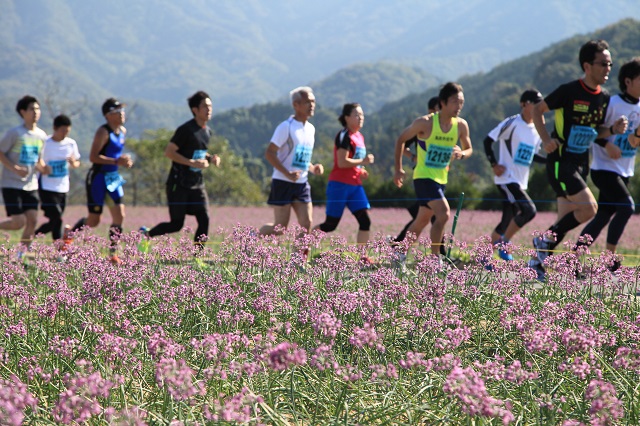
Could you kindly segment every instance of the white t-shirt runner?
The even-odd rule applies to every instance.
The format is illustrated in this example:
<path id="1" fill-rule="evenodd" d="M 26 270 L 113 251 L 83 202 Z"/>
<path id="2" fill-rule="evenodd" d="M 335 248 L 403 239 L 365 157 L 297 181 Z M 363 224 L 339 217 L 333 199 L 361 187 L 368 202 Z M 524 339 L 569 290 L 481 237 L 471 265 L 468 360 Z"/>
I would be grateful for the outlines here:
<path id="1" fill-rule="evenodd" d="M 308 179 L 308 169 L 311 162 L 311 157 L 313 150 L 315 138 L 315 127 L 307 121 L 303 124 L 292 117 L 279 124 L 275 130 L 270 141 L 280 148 L 277 153 L 277 157 L 284 167 L 289 170 L 301 170 L 300 178 L 294 182 L 278 170 L 275 167 L 271 178 L 294 183 L 306 183 Z"/>
<path id="2" fill-rule="evenodd" d="M 44 190 L 61 193 L 67 193 L 70 188 L 68 158 L 73 156 L 77 160 L 81 157 L 75 140 L 67 137 L 58 143 L 50 137 L 45 141 L 42 157 L 46 165 L 50 166 L 52 170 L 50 174 L 46 175 L 42 174 L 40 177 L 40 188 Z"/>
<path id="3" fill-rule="evenodd" d="M 610 102 L 608 106 L 604 123 L 607 127 L 613 125 L 618 118 L 623 115 L 628 118 L 628 128 L 625 134 L 610 136 L 607 140 L 612 142 L 620 148 L 622 156 L 618 159 L 611 159 L 604 148 L 596 144 L 593 145 L 593 155 L 591 169 L 596 170 L 602 170 L 614 172 L 624 177 L 630 177 L 634 175 L 635 158 L 637 149 L 632 147 L 628 141 L 628 135 L 636 129 L 640 123 L 640 102 L 636 104 L 631 104 L 623 100 L 619 94 L 610 98 Z"/>
<path id="4" fill-rule="evenodd" d="M 512 183 L 518 183 L 524 191 L 528 188 L 529 173 L 531 164 L 535 155 L 539 150 L 541 144 L 541 140 L 533 123 L 529 124 L 524 121 L 519 113 L 505 119 L 488 134 L 490 138 L 499 143 L 499 164 L 506 168 L 505 172 L 500 176 L 494 176 L 494 181 L 496 185 L 500 185 Z"/>

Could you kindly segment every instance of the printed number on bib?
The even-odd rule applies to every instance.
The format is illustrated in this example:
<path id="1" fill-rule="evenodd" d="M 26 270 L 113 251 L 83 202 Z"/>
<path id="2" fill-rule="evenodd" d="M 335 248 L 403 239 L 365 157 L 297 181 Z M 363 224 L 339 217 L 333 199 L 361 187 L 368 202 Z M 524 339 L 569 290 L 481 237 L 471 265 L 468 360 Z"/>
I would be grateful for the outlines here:
<path id="1" fill-rule="evenodd" d="M 207 151 L 205 150 L 194 150 L 193 154 L 192 159 L 196 160 L 205 159 Z M 194 172 L 202 172 L 202 169 L 194 167 L 190 167 L 190 170 Z"/>
<path id="2" fill-rule="evenodd" d="M 109 192 L 114 192 L 126 182 L 122 177 L 117 171 L 105 172 L 105 181 L 106 187 Z"/>
<path id="3" fill-rule="evenodd" d="M 567 152 L 575 154 L 581 154 L 587 151 L 591 144 L 597 137 L 597 131 L 593 128 L 586 126 L 575 125 L 572 126 L 567 144 Z"/>
<path id="4" fill-rule="evenodd" d="M 453 150 L 453 147 L 449 147 L 436 145 L 429 145 L 425 158 L 425 166 L 432 168 L 439 169 L 446 168 L 450 161 Z"/>
<path id="5" fill-rule="evenodd" d="M 534 154 L 534 147 L 531 145 L 521 142 L 520 142 L 513 158 L 515 164 L 525 166 L 530 166 L 532 162 Z"/>
<path id="6" fill-rule="evenodd" d="M 19 160 L 20 164 L 28 165 L 32 166 L 36 164 L 39 154 L 39 147 L 30 145 L 22 145 L 20 153 L 20 158 Z"/>
<path id="7" fill-rule="evenodd" d="M 623 134 L 616 135 L 615 142 L 614 140 L 615 145 L 619 147 L 621 151 L 621 156 L 624 158 L 630 158 L 636 155 L 637 148 L 631 146 L 628 141 L 628 135 L 632 132 L 630 131 Z"/>
<path id="8" fill-rule="evenodd" d="M 51 167 L 51 172 L 48 176 L 54 178 L 59 178 L 64 177 L 68 175 L 68 160 L 57 160 L 55 161 L 51 161 L 47 164 Z"/>
<path id="9" fill-rule="evenodd" d="M 292 166 L 297 169 L 304 171 L 308 170 L 309 165 L 311 158 L 312 152 L 312 148 L 301 145 L 297 145 L 292 163 Z"/>

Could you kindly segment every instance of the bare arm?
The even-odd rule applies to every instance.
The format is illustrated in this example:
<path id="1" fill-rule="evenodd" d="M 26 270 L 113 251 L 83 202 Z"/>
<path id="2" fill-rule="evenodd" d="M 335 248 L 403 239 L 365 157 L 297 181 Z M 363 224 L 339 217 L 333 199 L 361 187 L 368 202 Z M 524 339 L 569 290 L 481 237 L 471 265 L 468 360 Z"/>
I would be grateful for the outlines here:
<path id="1" fill-rule="evenodd" d="M 209 163 L 208 159 L 191 159 L 184 156 L 178 152 L 179 146 L 173 142 L 169 142 L 169 143 L 165 149 L 165 156 L 175 163 L 183 165 L 200 169 L 204 169 L 209 167 Z"/>
<path id="2" fill-rule="evenodd" d="M 14 163 L 10 160 L 8 158 L 3 152 L 0 152 L 0 161 L 5 168 L 13 172 L 22 178 L 28 175 L 28 168 Z"/>
<path id="3" fill-rule="evenodd" d="M 554 152 L 558 148 L 559 144 L 556 139 L 552 139 L 550 135 L 545 126 L 544 113 L 550 111 L 548 106 L 545 101 L 541 101 L 534 106 L 533 113 L 533 120 L 535 128 L 539 135 L 542 142 L 542 146 L 544 150 L 548 153 Z"/>
<path id="4" fill-rule="evenodd" d="M 339 168 L 351 168 L 356 167 L 362 165 L 371 164 L 374 162 L 374 158 L 373 154 L 367 154 L 364 158 L 360 159 L 349 158 L 349 151 L 344 148 L 339 148 L 337 151 L 337 164 Z"/>
<path id="5" fill-rule="evenodd" d="M 473 151 L 469 133 L 470 135 L 468 124 L 464 119 L 459 118 L 458 123 L 460 146 L 459 148 L 456 144 L 452 153 L 452 159 L 463 159 L 472 155 Z"/>
<path id="6" fill-rule="evenodd" d="M 394 163 L 395 172 L 394 177 L 394 182 L 398 187 L 402 187 L 405 174 L 402 165 L 402 157 L 405 150 L 405 145 L 406 141 L 417 135 L 425 139 L 429 137 L 432 129 L 432 124 L 430 116 L 423 116 L 418 118 L 400 134 L 396 141 L 394 156 L 395 154 Z"/>
<path id="7" fill-rule="evenodd" d="M 277 155 L 279 148 L 277 145 L 272 142 L 271 141 L 265 152 L 265 158 L 275 169 L 279 171 L 286 176 L 292 181 L 294 182 L 299 178 L 301 174 L 301 170 L 289 170 L 284 167 L 278 158 Z"/>
<path id="8" fill-rule="evenodd" d="M 128 155 L 123 155 L 117 159 L 100 154 L 100 153 L 104 146 L 108 143 L 109 135 L 108 131 L 104 127 L 100 127 L 96 132 L 91 148 L 89 159 L 93 164 L 112 165 L 116 165 L 120 166 L 131 167 L 133 163 Z M 124 133 L 124 128 L 121 129 Z"/>

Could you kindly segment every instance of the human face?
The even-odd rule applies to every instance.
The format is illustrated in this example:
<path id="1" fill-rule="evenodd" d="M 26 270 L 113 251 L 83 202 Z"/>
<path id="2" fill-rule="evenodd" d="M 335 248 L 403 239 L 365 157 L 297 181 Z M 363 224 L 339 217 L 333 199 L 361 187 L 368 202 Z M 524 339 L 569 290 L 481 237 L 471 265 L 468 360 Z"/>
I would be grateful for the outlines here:
<path id="1" fill-rule="evenodd" d="M 41 116 L 41 112 L 39 104 L 34 102 L 29 104 L 25 110 L 20 110 L 20 114 L 25 122 L 25 124 L 31 125 L 38 122 Z"/>
<path id="2" fill-rule="evenodd" d="M 206 123 L 211 119 L 212 113 L 212 102 L 210 98 L 206 98 L 201 101 L 200 105 L 196 108 L 192 108 L 196 121 L 202 124 Z"/>
<path id="3" fill-rule="evenodd" d="M 639 75 L 632 79 L 628 78 L 627 78 L 625 82 L 626 84 L 626 93 L 633 97 L 637 99 L 640 98 L 640 75 Z"/>
<path id="4" fill-rule="evenodd" d="M 293 105 L 295 113 L 295 118 L 299 121 L 305 121 L 309 118 L 313 116 L 315 111 L 315 96 L 312 94 L 308 94 L 303 92 L 301 98 L 298 100 L 293 102 Z"/>
<path id="5" fill-rule="evenodd" d="M 452 95 L 443 102 L 441 111 L 447 115 L 454 117 L 458 117 L 460 113 L 464 106 L 464 96 L 462 92 Z"/>
<path id="6" fill-rule="evenodd" d="M 602 52 L 597 52 L 594 59 L 591 63 L 585 63 L 585 76 L 587 80 L 593 84 L 600 85 L 604 84 L 607 80 L 612 67 L 612 60 L 610 52 L 607 49 Z"/>
<path id="7" fill-rule="evenodd" d="M 54 129 L 53 135 L 53 139 L 57 141 L 61 141 L 65 139 L 69 134 L 71 130 L 71 126 L 64 125 L 58 127 Z"/>
<path id="8" fill-rule="evenodd" d="M 116 127 L 121 125 L 125 123 L 126 118 L 125 113 L 125 107 L 120 107 L 120 108 L 113 110 L 106 114 L 106 118 L 108 122 L 111 127 Z"/>
<path id="9" fill-rule="evenodd" d="M 352 132 L 356 132 L 360 130 L 363 126 L 364 122 L 364 114 L 362 108 L 359 106 L 352 110 L 350 115 L 345 117 L 346 124 L 348 129 Z"/>

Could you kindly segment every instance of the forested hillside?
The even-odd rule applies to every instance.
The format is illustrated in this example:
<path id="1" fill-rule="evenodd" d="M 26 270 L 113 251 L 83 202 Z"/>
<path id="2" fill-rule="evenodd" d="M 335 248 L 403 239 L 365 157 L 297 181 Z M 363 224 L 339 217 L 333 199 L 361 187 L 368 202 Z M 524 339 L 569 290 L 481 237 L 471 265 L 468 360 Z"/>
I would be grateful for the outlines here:
<path id="1" fill-rule="evenodd" d="M 465 76 L 458 80 L 464 88 L 466 102 L 462 115 L 469 123 L 475 152 L 473 157 L 464 163 L 464 170 L 459 169 L 462 163 L 452 165 L 452 174 L 460 175 L 461 187 L 471 183 L 476 195 L 486 190 L 490 192 L 492 185 L 488 165 L 483 152 L 482 141 L 487 134 L 500 120 L 519 111 L 518 99 L 522 91 L 529 87 L 537 87 L 544 95 L 560 84 L 583 75 L 578 63 L 578 50 L 583 43 L 592 38 L 604 38 L 610 43 L 614 64 L 609 81 L 605 87 L 612 93 L 617 93 L 617 75 L 620 64 L 640 53 L 640 22 L 632 19 L 627 19 L 591 34 L 573 37 L 550 46 L 543 50 L 499 66 L 487 73 Z M 427 100 L 438 92 L 438 87 L 431 87 L 419 94 L 413 94 L 383 106 L 379 111 L 367 115 L 363 130 L 369 151 L 376 155 L 376 163 L 368 168 L 383 180 L 392 179 L 393 152 L 396 136 L 416 117 L 425 113 Z M 288 105 L 271 104 L 232 110 L 215 116 L 213 122 L 215 132 L 230 140 L 230 146 L 261 157 L 276 124 L 287 116 L 291 110 Z M 317 129 L 317 156 L 330 164 L 331 159 L 329 155 L 333 138 L 339 126 L 336 120 L 338 109 L 326 109 L 319 99 L 316 116 L 312 121 Z M 450 186 L 452 192 L 458 190 L 455 180 Z M 360 101 L 356 96 L 352 101 Z"/>

